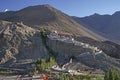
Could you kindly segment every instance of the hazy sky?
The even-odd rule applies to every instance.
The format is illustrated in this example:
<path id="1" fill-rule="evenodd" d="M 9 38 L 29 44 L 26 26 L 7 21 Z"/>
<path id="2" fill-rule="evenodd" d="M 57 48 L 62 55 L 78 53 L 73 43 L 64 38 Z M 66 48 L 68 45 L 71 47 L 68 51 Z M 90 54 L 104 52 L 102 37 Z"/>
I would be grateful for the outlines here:
<path id="1" fill-rule="evenodd" d="M 104 14 L 112 14 L 116 11 L 120 11 L 120 0 L 0 0 L 0 11 L 4 11 L 5 9 L 14 10 L 18 10 L 31 5 L 49 4 L 54 7 L 72 16 L 77 16 L 81 17 L 90 15 L 95 13 Z"/>

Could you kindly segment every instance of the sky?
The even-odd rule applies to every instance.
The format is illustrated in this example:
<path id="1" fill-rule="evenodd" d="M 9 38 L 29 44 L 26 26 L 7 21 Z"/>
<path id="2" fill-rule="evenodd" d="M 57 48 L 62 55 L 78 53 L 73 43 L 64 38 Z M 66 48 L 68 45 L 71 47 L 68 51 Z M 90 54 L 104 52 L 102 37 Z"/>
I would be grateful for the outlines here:
<path id="1" fill-rule="evenodd" d="M 0 12 L 1 12 L 5 10 L 12 10 L 14 11 L 19 10 L 26 7 L 31 6 L 37 5 L 48 4 L 58 9 L 67 14 L 71 16 L 75 16 L 82 17 L 91 15 L 95 13 L 102 14 L 100 15 L 107 14 L 112 14 L 117 11 L 120 11 L 120 0 L 0 0 Z"/>

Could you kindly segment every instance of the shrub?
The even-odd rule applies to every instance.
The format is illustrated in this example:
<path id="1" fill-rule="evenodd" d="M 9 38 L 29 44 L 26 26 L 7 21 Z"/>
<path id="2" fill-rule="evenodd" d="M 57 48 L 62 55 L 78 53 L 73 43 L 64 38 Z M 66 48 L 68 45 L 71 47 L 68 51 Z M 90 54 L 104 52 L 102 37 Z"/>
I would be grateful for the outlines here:
<path id="1" fill-rule="evenodd" d="M 109 71 L 105 73 L 105 75 L 104 80 L 120 80 L 120 74 L 116 69 L 112 67 Z"/>

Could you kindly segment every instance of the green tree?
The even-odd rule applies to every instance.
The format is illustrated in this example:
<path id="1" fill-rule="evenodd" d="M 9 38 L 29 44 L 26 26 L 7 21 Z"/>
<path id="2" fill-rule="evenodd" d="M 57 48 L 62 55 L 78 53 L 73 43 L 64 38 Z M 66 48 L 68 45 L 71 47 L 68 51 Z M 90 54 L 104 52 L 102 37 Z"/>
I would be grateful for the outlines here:
<path id="1" fill-rule="evenodd" d="M 49 64 L 49 65 L 51 68 L 54 64 L 55 66 L 55 61 L 54 57 L 50 57 Z"/>
<path id="2" fill-rule="evenodd" d="M 116 69 L 112 67 L 109 71 L 105 73 L 105 75 L 104 79 L 107 80 L 120 80 L 120 74 Z"/>
<path id="3" fill-rule="evenodd" d="M 47 64 L 45 59 L 41 59 L 41 63 L 40 66 L 41 70 L 45 70 L 47 68 Z"/>

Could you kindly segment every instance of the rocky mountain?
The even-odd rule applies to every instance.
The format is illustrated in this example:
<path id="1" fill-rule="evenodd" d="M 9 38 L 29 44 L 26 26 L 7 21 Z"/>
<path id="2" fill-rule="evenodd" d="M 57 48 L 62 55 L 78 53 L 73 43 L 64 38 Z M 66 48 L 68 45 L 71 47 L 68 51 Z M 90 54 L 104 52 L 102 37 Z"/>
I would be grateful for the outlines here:
<path id="1" fill-rule="evenodd" d="M 37 6 L 32 6 L 22 9 L 18 11 L 13 11 L 1 12 L 0 15 L 0 63 L 0 67 L 3 66 L 20 68 L 29 69 L 33 61 L 42 58 L 49 59 L 50 53 L 49 49 L 53 51 L 55 54 L 55 58 L 57 62 L 59 65 L 63 65 L 69 62 L 70 59 L 72 58 L 81 65 L 88 66 L 86 67 L 93 68 L 98 69 L 98 68 L 105 71 L 109 69 L 109 68 L 113 66 L 120 70 L 120 53 L 119 55 L 120 49 L 120 45 L 116 44 L 101 36 L 79 24 L 66 14 L 54 8 L 49 5 L 39 5 Z M 46 31 L 46 43 L 45 45 L 41 35 L 41 30 L 42 30 L 45 29 Z M 74 69 L 75 67 L 74 65 L 73 65 Z M 76 69 L 79 66 L 75 65 L 77 66 Z"/>
<path id="2" fill-rule="evenodd" d="M 15 23 L 4 21 L 0 21 L 0 32 L 1 30 L 0 35 L 0 63 L 1 65 L 10 66 L 8 67 L 12 66 L 23 67 L 18 64 L 22 63 L 20 64 L 30 63 L 34 60 L 38 59 L 39 58 L 47 58 L 45 59 L 49 58 L 48 52 L 44 46 L 42 42 L 40 35 L 41 37 L 41 35 L 39 31 L 40 30 L 36 30 L 30 27 L 20 23 Z"/>
<path id="3" fill-rule="evenodd" d="M 75 20 L 79 23 L 83 25 L 84 26 L 85 26 L 90 29 L 95 31 L 102 35 L 115 40 L 119 42 L 120 42 L 120 34 L 119 36 L 120 32 L 120 12 L 118 11 L 113 14 L 111 15 L 102 15 L 96 14 L 96 13 L 90 16 L 85 17 L 81 18 L 77 17 L 73 17 L 74 19 Z"/>
<path id="4" fill-rule="evenodd" d="M 95 40 L 84 37 L 75 37 L 75 40 L 72 42 L 68 42 L 68 40 L 66 44 L 66 41 L 62 41 L 61 39 L 55 39 L 49 38 L 47 42 L 48 46 L 50 46 L 52 50 L 53 50 L 57 53 L 57 57 L 56 58 L 58 62 L 58 63 L 63 64 L 64 64 L 70 60 L 72 58 L 76 60 L 76 61 L 81 63 L 91 68 L 100 69 L 104 71 L 106 71 L 112 66 L 116 67 L 119 71 L 120 69 L 119 70 L 120 65 L 120 61 L 119 63 L 120 56 L 119 52 L 113 52 L 120 49 L 118 47 L 117 49 L 117 45 L 116 47 L 114 42 L 113 44 L 115 45 L 111 45 L 113 43 L 110 42 L 104 42 L 95 41 Z M 111 43 L 111 44 L 108 44 L 110 43 Z M 74 65 L 73 67 L 75 67 Z M 120 48 L 120 45 L 119 46 Z"/>
<path id="5" fill-rule="evenodd" d="M 3 20 L 13 22 L 21 22 L 19 23 L 23 22 L 25 24 L 36 28 L 39 29 L 43 27 L 50 30 L 55 30 L 71 33 L 76 35 L 90 37 L 97 40 L 104 40 L 104 38 L 100 36 L 95 33 L 94 33 L 81 25 L 80 25 L 74 21 L 71 17 L 52 7 L 49 5 L 39 5 L 37 6 L 31 6 L 18 11 L 10 11 L 2 13 L 0 13 L 0 20 Z"/>

